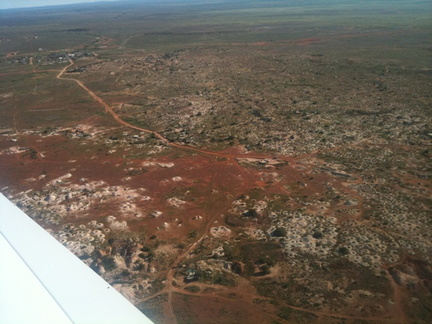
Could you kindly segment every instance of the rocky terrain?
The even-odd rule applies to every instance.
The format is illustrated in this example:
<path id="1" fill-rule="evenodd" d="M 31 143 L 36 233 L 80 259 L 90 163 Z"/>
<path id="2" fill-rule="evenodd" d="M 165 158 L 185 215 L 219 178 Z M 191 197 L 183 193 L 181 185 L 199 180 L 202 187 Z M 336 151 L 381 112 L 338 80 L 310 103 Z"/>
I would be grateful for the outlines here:
<path id="1" fill-rule="evenodd" d="M 166 13 L 167 7 L 149 7 L 150 16 L 134 21 L 136 12 L 126 11 L 133 30 L 117 24 L 116 33 L 76 23 L 21 41 L 22 48 L 34 48 L 29 54 L 15 45 L 20 38 L 0 37 L 0 67 L 0 191 L 157 323 L 429 323 L 432 317 L 431 162 L 432 131 L 430 86 L 432 82 L 429 26 L 412 17 L 410 11 L 381 11 L 374 25 L 323 24 L 327 16 L 315 21 L 312 29 L 305 22 L 312 9 L 288 8 L 297 23 L 283 24 L 255 12 L 257 21 L 242 22 L 247 13 L 234 10 L 233 25 L 226 25 L 227 16 L 209 9 L 207 26 L 187 12 Z M 162 14 L 180 19 L 167 20 L 167 27 L 154 20 Z M 45 40 L 60 32 L 55 48 Z M 157 25 L 140 34 L 148 20 Z"/>

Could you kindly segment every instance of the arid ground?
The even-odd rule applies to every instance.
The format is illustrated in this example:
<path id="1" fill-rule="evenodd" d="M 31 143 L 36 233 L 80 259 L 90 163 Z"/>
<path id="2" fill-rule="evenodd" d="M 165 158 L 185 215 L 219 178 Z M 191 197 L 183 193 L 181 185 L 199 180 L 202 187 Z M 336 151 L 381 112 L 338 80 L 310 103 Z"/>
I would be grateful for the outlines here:
<path id="1" fill-rule="evenodd" d="M 156 323 L 429 323 L 432 319 L 432 192 L 431 188 L 432 100 L 432 6 L 429 1 L 328 1 L 312 0 L 301 5 L 294 1 L 245 1 L 111 3 L 0 11 L 0 191 L 123 294 Z"/>

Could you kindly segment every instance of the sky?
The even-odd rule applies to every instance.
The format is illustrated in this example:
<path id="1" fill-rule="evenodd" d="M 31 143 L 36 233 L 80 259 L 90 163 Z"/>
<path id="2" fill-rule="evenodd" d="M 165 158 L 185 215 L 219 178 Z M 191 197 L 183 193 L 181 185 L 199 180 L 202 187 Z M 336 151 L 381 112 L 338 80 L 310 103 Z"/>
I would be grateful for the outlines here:
<path id="1" fill-rule="evenodd" d="M 0 0 L 0 9 L 9 9 L 16 8 L 35 7 L 42 6 L 59 5 L 78 3 L 92 2 L 109 1 L 117 1 L 115 0 Z"/>

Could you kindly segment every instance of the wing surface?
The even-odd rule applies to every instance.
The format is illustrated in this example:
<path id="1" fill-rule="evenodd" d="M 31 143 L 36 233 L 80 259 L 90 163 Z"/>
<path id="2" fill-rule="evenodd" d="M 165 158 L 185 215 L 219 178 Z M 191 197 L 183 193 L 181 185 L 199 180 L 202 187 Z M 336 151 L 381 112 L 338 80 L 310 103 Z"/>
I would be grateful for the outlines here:
<path id="1" fill-rule="evenodd" d="M 150 324 L 153 323 L 124 297 L 54 238 L 0 193 L 0 324 L 25 324 L 29 323 L 52 324 L 70 323 L 83 324 Z"/>

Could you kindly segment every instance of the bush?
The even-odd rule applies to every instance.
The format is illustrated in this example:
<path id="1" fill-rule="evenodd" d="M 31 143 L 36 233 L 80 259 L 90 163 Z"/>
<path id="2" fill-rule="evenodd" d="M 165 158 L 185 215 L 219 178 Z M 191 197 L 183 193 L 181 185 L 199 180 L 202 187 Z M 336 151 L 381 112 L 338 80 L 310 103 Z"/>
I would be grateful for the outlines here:
<path id="1" fill-rule="evenodd" d="M 275 266 L 276 262 L 271 258 L 268 256 L 264 256 L 266 257 L 260 257 L 257 262 L 257 264 L 265 264 L 269 266 L 270 267 Z"/>
<path id="2" fill-rule="evenodd" d="M 280 309 L 277 314 L 278 316 L 286 320 L 288 320 L 290 316 L 292 313 L 292 309 L 288 307 L 284 307 Z"/>
<path id="3" fill-rule="evenodd" d="M 271 273 L 270 268 L 266 263 L 265 265 L 261 266 L 260 271 L 261 269 L 261 275 L 267 275 Z"/>
<path id="4" fill-rule="evenodd" d="M 345 247 L 339 247 L 338 251 L 341 255 L 345 255 L 349 254 L 349 249 Z"/>
<path id="5" fill-rule="evenodd" d="M 102 259 L 102 265 L 106 271 L 110 271 L 116 269 L 117 267 L 117 266 L 113 257 L 107 256 L 103 256 Z"/>
<path id="6" fill-rule="evenodd" d="M 254 209 L 249 209 L 247 212 L 243 213 L 243 216 L 247 217 L 251 217 L 255 218 L 259 217 L 259 216 L 258 212 Z"/>
<path id="7" fill-rule="evenodd" d="M 318 231 L 315 231 L 312 236 L 313 238 L 317 239 L 321 239 L 323 236 L 322 232 Z"/>
<path id="8" fill-rule="evenodd" d="M 193 238 L 197 237 L 199 233 L 195 230 L 191 231 L 187 236 L 189 238 Z"/>
<path id="9" fill-rule="evenodd" d="M 151 248 L 146 246 L 145 246 L 139 250 L 142 250 L 140 251 L 146 252 L 150 252 L 151 250 Z"/>
<path id="10" fill-rule="evenodd" d="M 277 228 L 271 233 L 272 236 L 279 237 L 285 237 L 287 233 L 286 229 L 281 227 Z"/>

